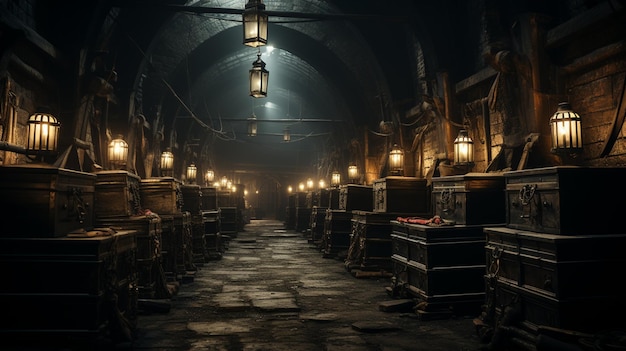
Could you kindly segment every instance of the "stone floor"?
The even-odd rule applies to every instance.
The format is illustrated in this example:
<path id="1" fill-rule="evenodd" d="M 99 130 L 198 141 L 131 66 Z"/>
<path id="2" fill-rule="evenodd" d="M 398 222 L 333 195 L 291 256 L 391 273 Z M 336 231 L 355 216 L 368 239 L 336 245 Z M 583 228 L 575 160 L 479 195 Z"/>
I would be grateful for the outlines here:
<path id="1" fill-rule="evenodd" d="M 325 257 L 303 234 L 284 229 L 282 222 L 267 220 L 254 220 L 231 240 L 222 258 L 200 266 L 192 282 L 184 283 L 172 300 L 170 312 L 139 315 L 137 339 L 131 344 L 118 344 L 117 349 L 162 351 L 169 350 L 251 350 L 296 351 L 321 350 L 331 351 L 400 350 L 447 351 L 477 350 L 481 346 L 472 323 L 473 316 L 454 317 L 443 320 L 422 321 L 412 310 L 389 312 L 380 306 L 393 300 L 384 289 L 390 285 L 390 277 L 356 278 L 347 271 L 340 260 Z"/>

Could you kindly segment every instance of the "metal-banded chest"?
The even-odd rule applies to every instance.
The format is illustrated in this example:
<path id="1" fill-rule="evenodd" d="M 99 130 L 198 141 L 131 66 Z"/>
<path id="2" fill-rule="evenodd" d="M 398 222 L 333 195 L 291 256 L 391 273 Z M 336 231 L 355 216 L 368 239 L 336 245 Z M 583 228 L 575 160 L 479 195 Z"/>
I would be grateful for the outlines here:
<path id="1" fill-rule="evenodd" d="M 141 177 L 122 170 L 111 170 L 109 171 L 101 171 L 96 173 L 94 214 L 96 218 L 119 217 L 126 217 L 139 214 L 142 209 L 140 191 Z"/>
<path id="2" fill-rule="evenodd" d="M 378 179 L 373 182 L 373 194 L 374 198 L 373 207 L 373 212 L 391 212 L 421 214 L 425 214 L 429 212 L 430 208 L 430 194 L 427 185 L 427 180 L 414 177 L 390 176 Z"/>
<path id="3" fill-rule="evenodd" d="M 373 203 L 373 190 L 372 186 L 352 184 L 348 184 L 344 185 L 341 185 L 339 189 L 339 210 L 353 210 L 372 211 Z"/>
<path id="4" fill-rule="evenodd" d="M 470 173 L 463 175 L 432 178 L 434 214 L 446 220 L 452 221 L 457 224 L 466 224 L 470 225 L 481 224 L 502 224 L 506 222 L 505 177 L 501 174 Z"/>
<path id="5" fill-rule="evenodd" d="M 626 168 L 600 168 L 565 166 L 558 166 L 517 171 L 505 172 L 507 201 L 507 227 L 524 230 L 567 235 L 580 235 L 621 233 L 623 230 L 621 222 L 617 220 L 623 216 L 623 208 L 614 204 L 626 197 L 626 187 L 620 185 L 626 177 Z"/>
<path id="6" fill-rule="evenodd" d="M 183 201 L 181 187 L 181 182 L 172 177 L 160 177 L 156 178 L 141 179 L 140 195 L 142 204 L 145 209 L 149 209 L 153 212 L 159 214 L 177 214 L 181 212 Z"/>
<path id="7" fill-rule="evenodd" d="M 202 193 L 201 189 L 199 185 L 190 184 L 186 184 L 181 186 L 181 191 L 183 199 L 182 208 L 181 206 L 182 211 L 189 211 L 192 215 L 199 215 L 201 211 L 202 203 Z"/>
<path id="8" fill-rule="evenodd" d="M 96 179 L 96 175 L 72 170 L 48 166 L 21 166 L 0 166 L 0 204 L 2 205 L 4 218 L 9 219 L 4 226 L 0 236 L 19 237 L 62 237 L 73 231 L 82 229 L 89 230 L 93 229 L 94 205 L 94 195 Z"/>

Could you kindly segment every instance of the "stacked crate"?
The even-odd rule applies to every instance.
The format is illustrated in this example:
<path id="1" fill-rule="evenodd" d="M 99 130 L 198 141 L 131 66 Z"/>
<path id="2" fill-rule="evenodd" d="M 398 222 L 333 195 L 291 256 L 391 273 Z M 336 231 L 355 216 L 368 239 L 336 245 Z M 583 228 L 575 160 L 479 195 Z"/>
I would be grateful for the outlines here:
<path id="1" fill-rule="evenodd" d="M 439 177 L 432 178 L 432 205 L 435 217 L 406 222 L 392 221 L 393 230 L 392 237 L 394 245 L 392 260 L 394 267 L 395 284 L 394 289 L 400 288 L 405 291 L 394 291 L 399 294 L 409 294 L 424 302 L 423 307 L 417 311 L 419 316 L 423 318 L 443 317 L 453 313 L 478 313 L 485 297 L 484 279 L 485 263 L 484 257 L 485 236 L 482 229 L 486 226 L 505 225 L 505 203 L 504 178 L 502 174 L 470 173 L 463 175 Z"/>
<path id="2" fill-rule="evenodd" d="M 622 253 L 626 243 L 626 235 L 620 219 L 624 208 L 614 203 L 626 197 L 626 188 L 621 185 L 626 176 L 626 168 L 556 166 L 506 172 L 506 227 L 485 227 L 486 241 L 485 251 L 487 264 L 486 281 L 487 307 L 481 316 L 484 322 L 495 326 L 497 320 L 508 317 L 509 310 L 515 312 L 523 329 L 533 332 L 542 327 L 549 327 L 593 333 L 623 325 L 622 316 L 626 310 L 623 285 L 619 277 L 626 268 L 626 256 Z"/>
<path id="3" fill-rule="evenodd" d="M 181 186 L 181 182 L 173 177 L 156 177 L 141 180 L 140 194 L 143 207 L 158 215 L 162 222 L 162 265 L 168 281 L 179 281 L 192 278 L 195 270 L 188 249 L 192 244 L 192 225 L 190 212 L 182 211 L 183 201 Z"/>
<path id="4" fill-rule="evenodd" d="M 356 210 L 371 211 L 373 206 L 372 186 L 353 184 L 347 184 L 345 185 L 340 185 L 338 189 L 329 194 L 329 208 L 326 213 L 324 225 L 324 232 L 322 242 L 324 257 L 334 257 L 344 260 L 347 256 L 351 241 L 352 227 L 352 212 Z"/>
<path id="5" fill-rule="evenodd" d="M 0 294 L 3 307 L 0 325 L 4 344 L 28 346 L 41 342 L 40 347 L 68 346 L 68 339 L 78 348 L 84 348 L 105 336 L 120 341 L 130 335 L 136 327 L 137 307 L 137 285 L 136 262 L 137 244 L 135 231 L 104 231 L 94 229 L 94 218 L 96 175 L 62 168 L 40 165 L 0 166 L 0 196 L 5 220 L 0 236 L 0 273 L 7 284 L 0 284 Z M 124 325 L 128 328 L 122 331 L 112 326 Z"/>
<path id="6" fill-rule="evenodd" d="M 205 259 L 209 260 L 220 259 L 224 250 L 224 245 L 221 237 L 220 218 L 220 212 L 217 203 L 217 189 L 214 187 L 202 187 L 201 208 L 201 212 L 203 217 L 205 244 L 206 246 Z"/>
<path id="7" fill-rule="evenodd" d="M 371 189 L 370 199 L 371 209 L 364 211 L 353 211 L 352 222 L 352 229 L 348 254 L 345 261 L 346 268 L 356 275 L 363 275 L 362 271 L 373 271 L 391 275 L 392 269 L 392 240 L 391 236 L 392 230 L 391 221 L 400 216 L 429 216 L 430 204 L 430 192 L 426 180 L 414 177 L 390 176 L 375 180 Z"/>
<path id="8" fill-rule="evenodd" d="M 186 247 L 187 253 L 187 257 L 191 257 L 191 265 L 202 266 L 205 262 L 207 247 L 206 249 L 205 232 L 205 217 L 202 213 L 202 195 L 201 186 L 194 184 L 185 184 L 181 186 L 182 197 L 183 197 L 182 211 L 186 211 L 191 214 L 192 230 L 192 236 L 191 245 Z"/>

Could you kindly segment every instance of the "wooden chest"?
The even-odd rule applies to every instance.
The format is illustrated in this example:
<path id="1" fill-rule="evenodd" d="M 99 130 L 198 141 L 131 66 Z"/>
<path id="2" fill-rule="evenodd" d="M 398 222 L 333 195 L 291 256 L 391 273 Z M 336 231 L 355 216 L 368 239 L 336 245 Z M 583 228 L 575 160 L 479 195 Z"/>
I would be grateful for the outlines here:
<path id="1" fill-rule="evenodd" d="M 136 238 L 136 263 L 138 290 L 139 298 L 154 298 L 157 294 L 157 282 L 163 278 L 159 266 L 161 263 L 162 239 L 162 229 L 161 218 L 156 215 L 150 215 L 146 216 L 118 217 L 100 218 L 95 220 L 96 228 L 111 228 L 117 231 L 134 231 Z"/>
<path id="2" fill-rule="evenodd" d="M 328 208 L 334 210 L 338 210 L 339 208 L 339 193 L 340 191 L 338 187 L 336 188 L 331 188 L 329 191 L 329 201 Z"/>
<path id="3" fill-rule="evenodd" d="M 626 198 L 626 187 L 620 186 L 626 178 L 626 168 L 594 168 L 567 166 L 558 166 L 526 170 L 505 172 L 507 200 L 507 226 L 516 229 L 566 235 L 586 235 L 619 233 L 623 232 L 622 223 L 618 220 L 623 214 L 623 207 L 614 204 Z"/>
<path id="4" fill-rule="evenodd" d="M 126 217 L 140 214 L 142 209 L 140 193 L 141 179 L 139 176 L 120 170 L 109 170 L 96 173 L 94 214 L 96 218 L 115 217 Z"/>
<path id="5" fill-rule="evenodd" d="M 323 208 L 328 208 L 330 205 L 330 190 L 328 189 L 319 189 L 317 192 L 318 203 L 314 206 L 317 206 Z"/>
<path id="6" fill-rule="evenodd" d="M 95 174 L 81 172 L 48 166 L 4 166 L 0 167 L 0 202 L 2 206 L 4 218 L 9 220 L 5 221 L 0 236 L 11 237 L 62 237 L 73 231 L 80 230 L 89 230 L 93 229 L 94 205 L 94 195 L 96 179 Z"/>
<path id="7" fill-rule="evenodd" d="M 501 227 L 494 228 L 488 227 L 484 229 L 487 237 L 486 252 L 486 261 L 489 266 L 497 265 L 498 279 L 543 295 L 559 299 L 578 298 L 592 296 L 609 296 L 617 294 L 621 289 L 621 280 L 614 278 L 621 275 L 626 268 L 626 257 L 623 253 L 623 249 L 626 245 L 626 234 L 588 235 L 559 235 L 518 230 Z"/>
<path id="8" fill-rule="evenodd" d="M 452 306 L 460 310 L 472 309 L 474 313 L 479 313 L 479 307 L 484 301 L 485 290 L 484 286 L 485 262 L 484 257 L 485 237 L 482 231 L 483 226 L 453 225 L 437 226 L 403 223 L 392 220 L 392 251 L 393 273 L 397 284 L 405 286 L 409 293 L 429 303 L 431 310 Z"/>
<path id="9" fill-rule="evenodd" d="M 339 210 L 345 210 L 349 211 L 353 210 L 372 211 L 373 207 L 373 190 L 372 186 L 352 184 L 348 184 L 344 185 L 341 185 L 339 189 Z"/>
<path id="10" fill-rule="evenodd" d="M 446 220 L 459 224 L 506 224 L 506 214 L 505 179 L 502 174 L 476 173 L 469 173 L 464 175 L 437 177 L 432 178 L 432 186 L 434 214 Z"/>
<path id="11" fill-rule="evenodd" d="M 168 279 L 181 279 L 186 274 L 187 270 L 191 270 L 194 268 L 192 246 L 193 241 L 192 234 L 192 221 L 191 214 L 187 211 L 174 215 L 161 215 L 162 225 L 162 262 L 163 268 Z"/>
<path id="12" fill-rule="evenodd" d="M 378 179 L 373 182 L 373 212 L 390 212 L 420 214 L 425 214 L 430 212 L 430 192 L 427 186 L 427 180 L 414 177 L 392 176 Z"/>
<path id="13" fill-rule="evenodd" d="M 202 211 L 209 211 L 218 209 L 217 200 L 217 189 L 214 187 L 202 187 L 201 190 L 202 194 L 201 199 L 201 205 Z"/>
<path id="14" fill-rule="evenodd" d="M 202 193 L 201 189 L 199 185 L 190 184 L 186 184 L 181 186 L 181 191 L 183 199 L 182 207 L 182 211 L 189 211 L 193 215 L 200 215 L 202 208 Z"/>
<path id="15" fill-rule="evenodd" d="M 122 323 L 132 328 L 136 326 L 137 302 L 135 263 L 136 241 L 134 231 L 120 231 L 113 235 L 80 238 L 70 237 L 48 238 L 0 238 L 0 273 L 7 283 L 0 285 L 0 293 L 3 307 L 0 328 L 5 336 L 14 332 L 18 335 L 48 338 L 53 335 L 63 338 L 74 338 L 121 337 L 112 326 Z M 110 313 L 116 310 L 120 313 Z M 5 343 L 12 344 L 5 339 Z"/>
<path id="16" fill-rule="evenodd" d="M 231 193 L 229 190 L 218 190 L 217 193 L 217 204 L 218 208 L 229 207 L 236 207 L 236 202 Z"/>
<path id="17" fill-rule="evenodd" d="M 181 188 L 181 182 L 172 177 L 157 177 L 155 178 L 149 178 L 141 180 L 140 194 L 143 207 L 157 214 L 168 215 L 181 213 L 182 210 L 183 200 Z"/>

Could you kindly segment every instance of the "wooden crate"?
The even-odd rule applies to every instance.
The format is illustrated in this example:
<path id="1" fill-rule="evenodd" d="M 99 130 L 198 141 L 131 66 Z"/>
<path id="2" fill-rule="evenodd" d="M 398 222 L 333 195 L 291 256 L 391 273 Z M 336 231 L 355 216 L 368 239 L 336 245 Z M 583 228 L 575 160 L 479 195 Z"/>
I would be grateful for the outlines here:
<path id="1" fill-rule="evenodd" d="M 618 219 L 623 215 L 623 207 L 614 204 L 626 197 L 626 187 L 620 185 L 626 177 L 626 168 L 601 168 L 566 166 L 551 167 L 505 172 L 507 200 L 507 209 L 506 225 L 511 228 L 555 234 L 570 235 L 616 234 L 624 232 L 621 223 Z"/>
<path id="2" fill-rule="evenodd" d="M 183 200 L 181 208 L 182 211 L 189 211 L 193 215 L 200 215 L 202 208 L 202 191 L 199 185 L 190 184 L 186 184 L 181 186 L 181 191 Z"/>
<path id="3" fill-rule="evenodd" d="M 141 198 L 140 194 L 141 178 L 138 176 L 122 170 L 110 170 L 106 171 L 100 171 L 96 173 L 94 213 L 96 218 L 117 217 L 126 217 L 138 215 L 142 212 Z"/>
<path id="4" fill-rule="evenodd" d="M 352 184 L 348 184 L 344 185 L 341 185 L 339 189 L 339 210 L 343 210 L 350 211 L 355 210 L 372 211 L 373 207 L 373 190 L 372 186 Z"/>
<path id="5" fill-rule="evenodd" d="M 506 208 L 505 179 L 503 174 L 477 173 L 469 173 L 464 175 L 437 177 L 432 178 L 432 201 L 434 209 L 434 214 L 439 216 L 443 219 L 459 224 L 506 224 Z"/>
<path id="6" fill-rule="evenodd" d="M 180 214 L 182 211 L 183 198 L 181 188 L 181 182 L 172 177 L 157 177 L 153 178 L 142 179 L 141 182 L 140 192 L 141 200 L 144 209 L 148 209 L 154 213 L 161 215 L 167 215 Z"/>
<path id="7" fill-rule="evenodd" d="M 5 220 L 0 236 L 9 237 L 62 237 L 73 231 L 82 230 L 89 230 L 93 229 L 94 207 L 94 195 L 96 179 L 95 174 L 81 172 L 49 166 L 35 165 L 22 165 L 16 166 L 11 165 L 0 167 L 0 202 Z"/>
<path id="8" fill-rule="evenodd" d="M 217 189 L 214 187 L 201 187 L 202 196 L 201 197 L 201 207 L 202 211 L 209 211 L 218 209 L 217 200 Z"/>
<path id="9" fill-rule="evenodd" d="M 37 342 L 37 338 L 45 338 L 48 347 L 52 346 L 51 340 L 55 338 L 67 340 L 86 339 L 93 340 L 104 337 L 122 338 L 113 327 L 122 323 L 133 329 L 136 327 L 137 311 L 136 277 L 135 270 L 136 237 L 134 231 L 120 231 L 113 235 L 105 235 L 92 237 L 22 238 L 0 238 L 0 271 L 7 284 L 0 284 L 3 307 L 0 325 L 5 343 L 11 344 L 7 337 L 24 337 L 29 342 Z"/>
<path id="10" fill-rule="evenodd" d="M 392 176 L 388 176 L 384 178 L 376 179 L 373 183 L 373 212 L 392 212 L 416 214 L 426 214 L 430 213 L 430 191 L 427 185 L 427 180 L 414 177 Z"/>

